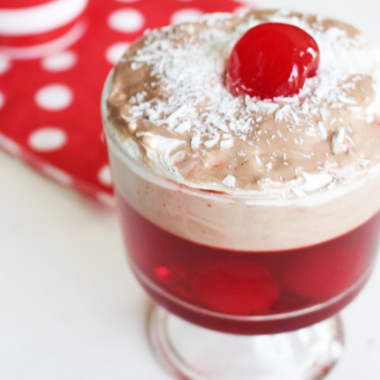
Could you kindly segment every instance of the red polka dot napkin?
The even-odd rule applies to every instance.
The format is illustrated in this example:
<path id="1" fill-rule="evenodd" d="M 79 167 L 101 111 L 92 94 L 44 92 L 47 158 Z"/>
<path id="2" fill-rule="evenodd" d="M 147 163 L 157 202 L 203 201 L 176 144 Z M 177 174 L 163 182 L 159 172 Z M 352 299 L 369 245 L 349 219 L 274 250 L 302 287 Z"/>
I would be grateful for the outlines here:
<path id="1" fill-rule="evenodd" d="M 235 0 L 164 0 L 158 4 L 156 0 L 90 0 L 85 13 L 72 10 L 72 18 L 66 17 L 66 25 L 61 25 L 65 19 L 62 14 L 52 13 L 62 23 L 55 28 L 47 23 L 42 27 L 37 22 L 24 37 L 19 30 L 13 30 L 13 23 L 7 31 L 0 24 L 0 148 L 20 158 L 51 179 L 105 202 L 112 201 L 112 185 L 100 114 L 100 98 L 103 84 L 109 71 L 126 48 L 148 28 L 153 28 L 198 17 L 202 13 L 218 11 L 234 11 L 243 6 Z M 11 11 L 16 20 L 23 20 L 18 11 L 24 11 L 26 7 L 45 7 L 65 4 L 85 4 L 80 0 L 0 0 L 0 22 L 5 12 Z M 25 49 L 18 53 L 14 54 L 13 47 Z M 43 51 L 43 57 L 31 58 Z M 36 45 L 28 48 L 27 43 Z"/>

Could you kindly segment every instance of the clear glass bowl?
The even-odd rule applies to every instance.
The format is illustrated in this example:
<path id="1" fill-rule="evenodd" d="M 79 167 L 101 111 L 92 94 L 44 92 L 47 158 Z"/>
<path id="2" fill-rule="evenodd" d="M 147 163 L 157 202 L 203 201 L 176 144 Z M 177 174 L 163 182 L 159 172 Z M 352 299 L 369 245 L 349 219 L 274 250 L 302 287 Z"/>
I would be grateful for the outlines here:
<path id="1" fill-rule="evenodd" d="M 193 189 L 158 175 L 128 153 L 107 117 L 107 100 L 111 85 L 112 73 L 106 84 L 102 101 L 103 118 L 120 219 L 130 265 L 138 280 L 155 303 L 150 320 L 150 342 L 163 365 L 180 379 L 248 379 L 315 380 L 325 376 L 340 356 L 343 343 L 342 325 L 336 314 L 359 293 L 370 275 L 378 249 L 380 220 L 379 203 L 374 196 L 380 188 L 380 175 L 373 175 L 345 189 L 337 189 L 296 199 L 260 199 L 250 196 L 224 194 Z"/>

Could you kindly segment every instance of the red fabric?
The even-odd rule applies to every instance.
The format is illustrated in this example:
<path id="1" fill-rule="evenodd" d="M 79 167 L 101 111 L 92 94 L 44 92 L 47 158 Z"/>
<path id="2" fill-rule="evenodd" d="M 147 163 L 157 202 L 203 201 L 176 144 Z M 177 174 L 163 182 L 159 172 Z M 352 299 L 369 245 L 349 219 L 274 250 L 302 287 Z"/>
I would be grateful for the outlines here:
<path id="1" fill-rule="evenodd" d="M 112 187 L 108 178 L 109 170 L 100 114 L 100 96 L 105 79 L 112 66 L 109 57 L 112 56 L 110 48 L 115 43 L 130 43 L 140 36 L 145 28 L 154 28 L 169 24 L 176 12 L 188 9 L 205 12 L 222 11 L 233 11 L 242 5 L 234 0 L 195 0 L 191 1 L 167 0 L 160 2 L 158 7 L 156 0 L 139 0 L 132 2 L 127 2 L 112 0 L 91 0 L 87 12 L 88 26 L 85 34 L 79 41 L 65 51 L 60 58 L 61 66 L 54 62 L 54 57 L 24 61 L 12 61 L 0 55 L 0 147 L 12 154 L 16 155 L 46 175 L 66 185 L 103 200 L 112 194 Z M 121 10 L 127 11 L 123 14 L 128 31 L 120 32 L 112 24 L 112 15 Z M 6 1 L 0 1 L 0 5 L 11 3 Z"/>

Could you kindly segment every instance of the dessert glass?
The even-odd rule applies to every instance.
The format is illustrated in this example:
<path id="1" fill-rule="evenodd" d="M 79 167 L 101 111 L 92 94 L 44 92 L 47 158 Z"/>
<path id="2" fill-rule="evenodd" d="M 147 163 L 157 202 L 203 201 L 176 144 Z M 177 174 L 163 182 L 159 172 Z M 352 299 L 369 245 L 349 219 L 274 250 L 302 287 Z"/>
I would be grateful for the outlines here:
<path id="1" fill-rule="evenodd" d="M 117 206 L 129 261 L 134 274 L 154 302 L 148 324 L 149 339 L 155 353 L 164 367 L 179 379 L 205 380 L 216 379 L 314 380 L 323 378 L 340 358 L 344 341 L 342 325 L 337 313 L 357 295 L 366 282 L 372 270 L 378 248 L 380 221 L 379 205 L 374 196 L 380 189 L 380 175 L 376 173 L 348 187 L 327 190 L 321 194 L 313 194 L 297 199 L 256 199 L 252 196 L 234 195 L 194 189 L 159 176 L 133 157 L 125 150 L 108 118 L 107 102 L 111 89 L 112 72 L 104 88 L 102 103 L 103 119 L 117 201 Z"/>

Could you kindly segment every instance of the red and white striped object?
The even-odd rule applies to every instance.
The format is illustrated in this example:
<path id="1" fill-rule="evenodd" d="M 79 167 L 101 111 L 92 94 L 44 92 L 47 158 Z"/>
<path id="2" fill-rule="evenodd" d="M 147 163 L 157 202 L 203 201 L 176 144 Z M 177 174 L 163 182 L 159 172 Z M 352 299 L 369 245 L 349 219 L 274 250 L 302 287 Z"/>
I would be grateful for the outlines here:
<path id="1" fill-rule="evenodd" d="M 83 34 L 86 28 L 86 22 L 84 18 L 84 12 L 88 4 L 88 0 L 0 0 L 0 52 L 17 59 L 29 59 L 41 56 L 56 51 L 64 49 L 77 41 Z"/>

